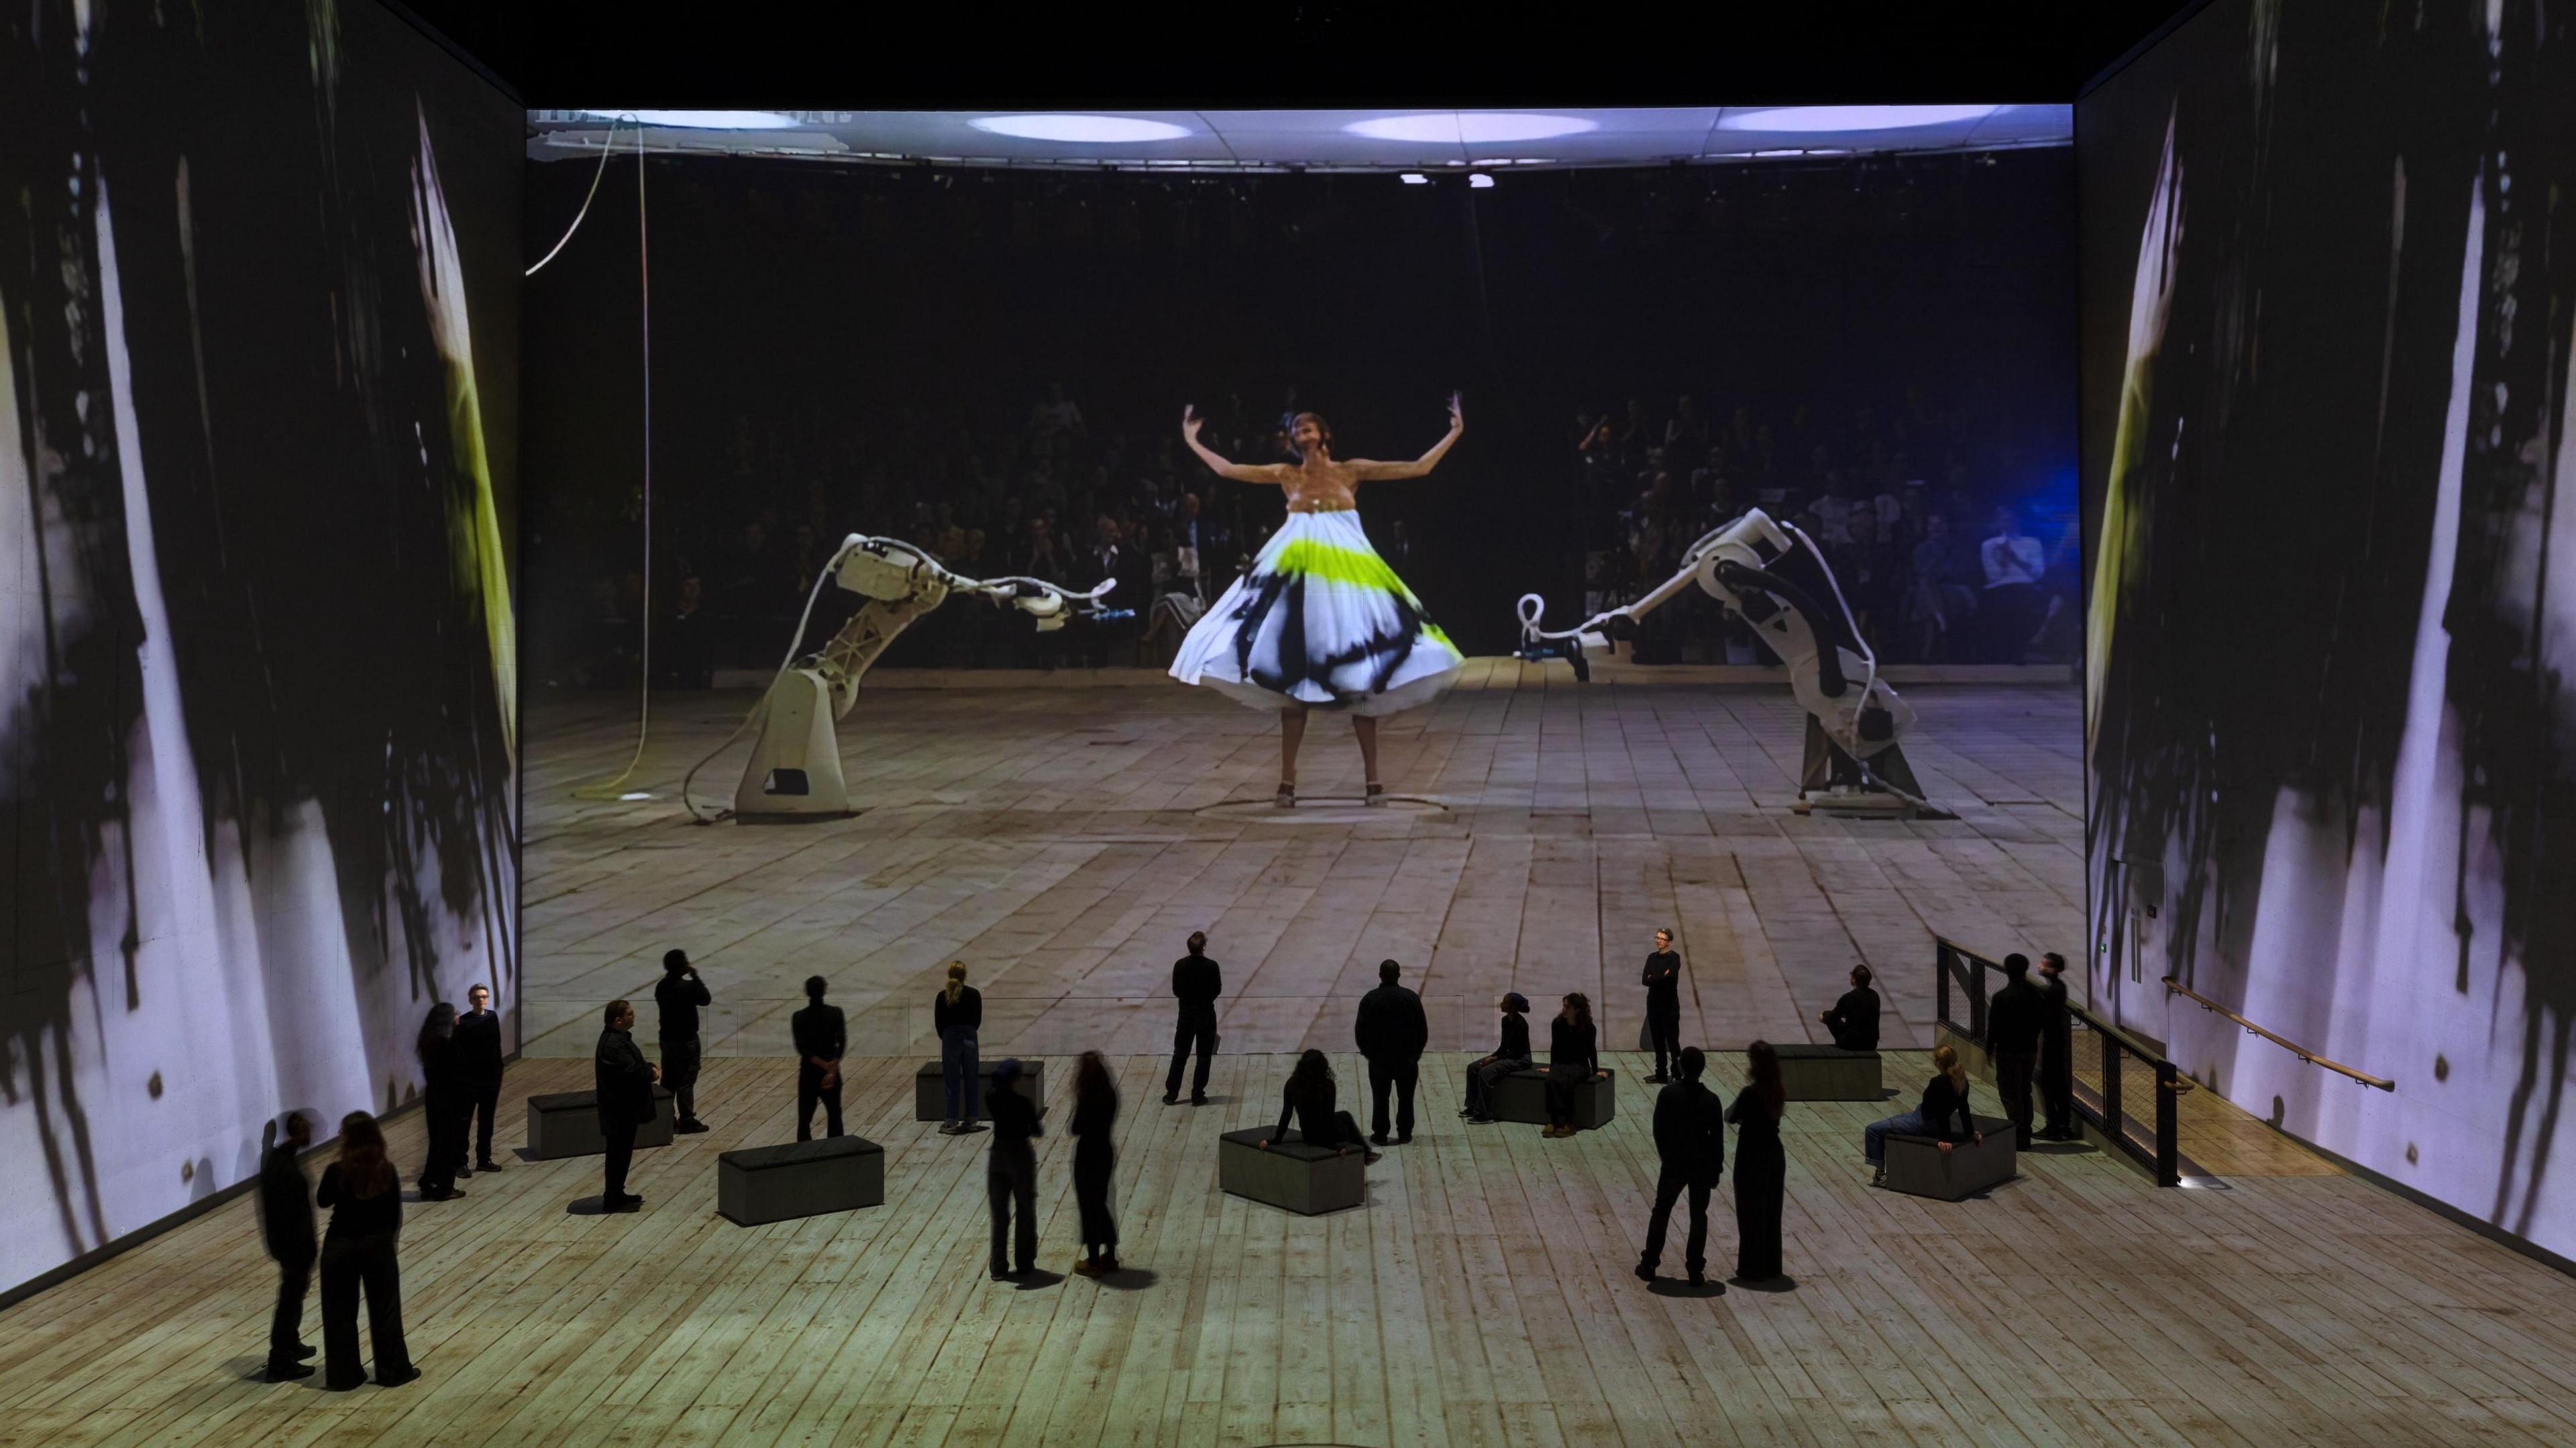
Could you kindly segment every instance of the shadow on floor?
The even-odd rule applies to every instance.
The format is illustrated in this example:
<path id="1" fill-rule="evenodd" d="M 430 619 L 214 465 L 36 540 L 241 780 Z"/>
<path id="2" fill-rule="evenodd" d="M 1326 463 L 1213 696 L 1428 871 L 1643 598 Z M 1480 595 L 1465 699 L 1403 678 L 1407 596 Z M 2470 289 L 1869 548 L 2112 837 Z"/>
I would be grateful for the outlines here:
<path id="1" fill-rule="evenodd" d="M 1647 1286 L 1651 1294 L 1663 1297 L 1688 1298 L 1711 1298 L 1723 1296 L 1728 1288 L 1722 1283 L 1711 1280 L 1695 1286 L 1684 1279 L 1659 1277 Z"/>

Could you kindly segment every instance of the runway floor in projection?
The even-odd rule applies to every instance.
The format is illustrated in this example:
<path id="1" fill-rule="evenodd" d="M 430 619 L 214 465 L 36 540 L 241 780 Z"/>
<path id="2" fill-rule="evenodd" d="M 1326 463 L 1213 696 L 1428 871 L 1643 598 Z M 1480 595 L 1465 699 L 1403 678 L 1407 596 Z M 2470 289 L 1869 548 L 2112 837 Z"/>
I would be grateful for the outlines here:
<path id="1" fill-rule="evenodd" d="M 716 1215 L 716 1155 L 793 1136 L 793 1063 L 742 1058 L 711 1061 L 697 1097 L 711 1131 L 636 1154 L 634 1216 L 583 1214 L 601 1188 L 600 1157 L 523 1161 L 524 1095 L 587 1087 L 588 1061 L 522 1062 L 504 1086 L 501 1174 L 468 1179 L 465 1201 L 407 1207 L 401 1246 L 405 1323 L 420 1382 L 341 1394 L 258 1381 L 274 1280 L 245 1197 L 0 1314 L 0 1448 L 272 1448 L 276 1445 L 472 1448 L 1068 1448 L 1339 1443 L 1434 1448 L 1840 1448 L 2433 1448 L 2537 1448 L 2576 1440 L 2576 1281 L 2343 1173 L 2237 1176 L 2228 1190 L 2157 1190 L 2143 1172 L 2086 1147 L 2048 1146 L 2021 1156 L 2019 1180 L 1951 1204 L 1870 1188 L 1857 1140 L 1886 1102 L 1793 1103 L 1785 1120 L 1784 1284 L 1647 1287 L 1632 1275 L 1657 1170 L 1641 1055 L 1613 1053 L 1623 1097 L 1607 1128 L 1545 1141 L 1534 1126 L 1459 1124 L 1456 1054 L 1424 1062 L 1419 1135 L 1368 1169 L 1364 1206 L 1299 1218 L 1218 1190 L 1218 1135 L 1270 1119 L 1286 1063 L 1273 1056 L 1220 1058 L 1208 1108 L 1159 1106 L 1159 1058 L 1119 1058 L 1114 1200 L 1124 1273 L 1097 1281 L 1067 1274 L 1079 1248 L 1069 1169 L 1069 1060 L 1048 1061 L 1050 1108 L 1038 1151 L 1039 1278 L 1022 1291 L 986 1278 L 985 1136 L 951 1139 L 912 1117 L 912 1057 L 855 1062 L 847 1088 L 849 1129 L 886 1147 L 884 1205 L 741 1229 Z M 1716 1278 L 1734 1269 L 1733 1199 L 1719 1188 L 1708 1252 Z M 422 1153 L 419 1113 L 403 1113 L 387 1134 L 407 1172 Z M 1743 1057 L 1720 1055 L 1708 1077 L 1730 1100 L 1743 1086 Z M 1922 1052 L 1887 1057 L 1890 1083 L 1928 1076 Z M 1334 1053 L 1345 1099 L 1362 1092 L 1357 1057 Z M 1662 1268 L 1681 1269 L 1680 1221 Z"/>
<path id="2" fill-rule="evenodd" d="M 1683 1039 L 1715 1046 L 1813 1039 L 1855 961 L 1879 973 L 1889 1044 L 1930 1044 L 1935 931 L 1989 953 L 2081 949 L 2081 694 L 2071 683 L 1910 686 L 1921 724 L 1905 746 L 1929 792 L 1955 821 L 1850 821 L 1792 813 L 1803 717 L 1782 685 L 1597 681 L 1577 686 L 1566 669 L 1480 658 L 1448 697 L 1382 725 L 1383 779 L 1419 804 L 1360 809 L 1360 760 L 1345 723 L 1317 715 L 1305 740 L 1299 786 L 1322 801 L 1278 812 L 1276 718 L 1147 673 L 1111 688 L 1089 675 L 1011 687 L 868 687 L 839 732 L 857 818 L 794 826 L 693 825 L 680 806 L 679 778 L 753 707 L 751 691 L 657 693 L 634 801 L 589 803 L 572 789 L 616 774 L 634 746 L 633 695 L 562 694 L 528 706 L 523 999 L 532 1054 L 589 1054 L 603 1001 L 648 993 L 666 948 L 687 948 L 717 997 L 705 1037 L 710 1054 L 783 1055 L 805 977 L 828 977 L 858 1053 L 910 1053 L 933 1041 L 929 1000 L 949 960 L 965 960 L 985 998 L 984 1053 L 1148 1052 L 1169 1042 L 1168 966 L 1200 928 L 1226 975 L 1220 1030 L 1231 1052 L 1349 1047 L 1351 1011 L 1391 956 L 1429 1005 L 1435 1050 L 1486 1048 L 1498 994 L 1590 993 L 1608 1045 L 1636 1045 L 1643 999 L 1637 976 L 1659 925 L 1675 929 L 1686 963 Z M 704 807 L 728 804 L 749 744 L 738 743 L 697 778 Z"/>

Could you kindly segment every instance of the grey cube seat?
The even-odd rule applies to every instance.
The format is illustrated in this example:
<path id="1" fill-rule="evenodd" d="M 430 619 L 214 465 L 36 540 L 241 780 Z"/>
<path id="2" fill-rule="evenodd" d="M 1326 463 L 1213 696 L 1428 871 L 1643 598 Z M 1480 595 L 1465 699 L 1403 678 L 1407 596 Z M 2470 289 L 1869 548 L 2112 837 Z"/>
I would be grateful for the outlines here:
<path id="1" fill-rule="evenodd" d="M 1496 1081 L 1490 1096 L 1491 1110 L 1497 1120 L 1542 1125 L 1547 1122 L 1546 1105 L 1547 1071 L 1543 1066 L 1520 1070 Z M 1578 1082 L 1573 1085 L 1574 1124 L 1580 1129 L 1595 1129 L 1616 1118 L 1616 1073 L 1613 1069 L 1607 1076 Z"/>
<path id="2" fill-rule="evenodd" d="M 1259 1144 L 1270 1136 L 1266 1128 L 1229 1132 L 1219 1139 L 1219 1185 L 1224 1191 L 1307 1216 L 1362 1205 L 1366 1200 L 1365 1154 L 1356 1146 L 1345 1151 L 1308 1145 L 1293 1129 L 1266 1150 Z"/>
<path id="3" fill-rule="evenodd" d="M 729 1151 L 718 1156 L 718 1210 L 728 1221 L 747 1226 L 883 1204 L 885 1150 L 878 1144 L 852 1135 Z"/>
<path id="4" fill-rule="evenodd" d="M 531 1096 L 527 1101 L 527 1142 L 529 1154 L 535 1159 L 546 1160 L 605 1153 L 606 1143 L 599 1127 L 594 1090 Z M 639 1126 L 635 1142 L 637 1148 L 667 1146 L 673 1141 L 674 1119 L 671 1091 L 658 1085 L 653 1088 L 654 1119 Z"/>
<path id="5" fill-rule="evenodd" d="M 942 1061 L 934 1060 L 923 1065 L 916 1073 L 916 1121 L 945 1121 L 945 1081 Z M 1040 1111 L 1044 1110 L 1044 1061 L 1024 1059 L 1022 1072 L 1013 1089 Z M 995 1058 L 982 1058 L 979 1063 L 978 1103 L 994 1089 L 993 1070 L 997 1062 Z M 989 1109 L 978 1114 L 989 1118 Z"/>
<path id="6" fill-rule="evenodd" d="M 1891 1134 L 1885 1140 L 1885 1185 L 1893 1190 L 1944 1201 L 1958 1201 L 2012 1179 L 2017 1175 L 2016 1133 L 2010 1120 L 1976 1116 L 1976 1124 L 1985 1140 L 1955 1142 L 1949 1152 L 1939 1151 L 1939 1139 L 1931 1136 Z"/>
<path id="7" fill-rule="evenodd" d="M 1788 1101 L 1877 1101 L 1884 1095 L 1880 1056 L 1877 1051 L 1854 1051 L 1831 1045 L 1782 1045 L 1775 1048 Z"/>

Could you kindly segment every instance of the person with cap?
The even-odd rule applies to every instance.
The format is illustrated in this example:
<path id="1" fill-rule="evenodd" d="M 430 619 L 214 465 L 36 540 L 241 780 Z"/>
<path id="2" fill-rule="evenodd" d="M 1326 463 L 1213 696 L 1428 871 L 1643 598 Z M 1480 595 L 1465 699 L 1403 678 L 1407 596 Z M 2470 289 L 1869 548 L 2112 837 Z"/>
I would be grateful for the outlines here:
<path id="1" fill-rule="evenodd" d="M 663 1085 L 673 1093 L 675 1108 L 674 1132 L 698 1133 L 710 1129 L 694 1115 L 694 1085 L 699 1076 L 702 1057 L 698 1010 L 712 1004 L 710 992 L 693 968 L 685 951 L 674 947 L 663 956 L 664 978 L 655 985 Z"/>
<path id="2" fill-rule="evenodd" d="M 1207 938 L 1204 932 L 1193 932 L 1188 939 L 1188 954 L 1173 964 L 1172 992 L 1179 1002 L 1173 1056 L 1162 1101 L 1167 1105 L 1177 1104 L 1185 1065 L 1194 1046 L 1198 1054 L 1190 1104 L 1205 1106 L 1213 1053 L 1218 1046 L 1216 1001 L 1221 992 L 1222 980 L 1220 966 L 1204 954 Z"/>
<path id="3" fill-rule="evenodd" d="M 1993 1056 L 1997 1094 L 2015 1128 L 2018 1149 L 2027 1149 L 2033 1142 L 2032 1084 L 2037 1071 L 2046 1010 L 2046 995 L 2029 977 L 2029 961 L 2023 954 L 2008 954 L 2003 965 L 2009 982 L 1992 998 L 1987 1010 L 1987 1043 Z"/>
<path id="4" fill-rule="evenodd" d="M 1036 1171 L 1032 1139 L 1044 1133 L 1035 1108 L 1015 1087 L 1024 1069 L 1018 1058 L 1006 1058 L 995 1066 L 988 1108 L 993 1130 L 988 1157 L 987 1184 L 991 1218 L 990 1276 L 995 1280 L 1011 1280 L 1034 1271 L 1036 1247 L 1035 1199 Z M 1017 1248 L 1012 1256 L 1005 1255 L 1009 1246 Z M 1015 1242 L 1012 1216 L 1017 1213 Z"/>
<path id="5" fill-rule="evenodd" d="M 1413 1099 L 1418 1077 L 1418 1062 L 1428 1043 L 1427 1019 L 1418 994 L 1398 984 L 1400 965 L 1388 958 L 1379 967 L 1380 986 L 1362 997 L 1355 1022 L 1355 1043 L 1366 1062 L 1373 1102 L 1370 1142 L 1382 1146 L 1389 1143 L 1388 1096 L 1392 1087 L 1397 1099 L 1394 1140 L 1399 1144 L 1411 1141 L 1414 1116 Z"/>
<path id="6" fill-rule="evenodd" d="M 954 1135 L 980 1132 L 980 1067 L 978 1040 L 981 1016 L 981 993 L 965 984 L 966 968 L 963 962 L 952 962 L 947 968 L 945 985 L 934 997 L 934 1029 L 941 1043 L 945 1115 L 941 1134 Z"/>
<path id="7" fill-rule="evenodd" d="M 1525 1018 L 1530 1002 L 1519 992 L 1508 992 L 1496 1003 L 1501 1016 L 1500 1039 L 1495 1052 L 1472 1063 L 1468 1069 L 1466 1103 L 1459 1114 L 1473 1124 L 1493 1123 L 1492 1094 L 1497 1084 L 1508 1075 L 1531 1066 L 1531 1047 L 1529 1027 Z"/>

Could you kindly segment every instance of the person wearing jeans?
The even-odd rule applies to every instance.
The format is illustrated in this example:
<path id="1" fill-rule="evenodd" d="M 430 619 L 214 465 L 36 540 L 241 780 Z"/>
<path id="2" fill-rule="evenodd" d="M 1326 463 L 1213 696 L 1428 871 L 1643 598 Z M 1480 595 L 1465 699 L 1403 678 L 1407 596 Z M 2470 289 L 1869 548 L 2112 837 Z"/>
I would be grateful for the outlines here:
<path id="1" fill-rule="evenodd" d="M 1953 1047 L 1945 1044 L 1935 1048 L 1931 1057 L 1937 1070 L 1916 1110 L 1871 1123 L 1864 1130 L 1864 1155 L 1874 1168 L 1872 1186 L 1884 1183 L 1885 1139 L 1891 1135 L 1927 1135 L 1937 1138 L 1939 1149 L 1945 1153 L 1960 1139 L 1983 1142 L 1969 1105 L 1969 1078 Z"/>
<path id="2" fill-rule="evenodd" d="M 978 1131 L 980 1079 L 978 1037 L 981 1015 L 981 993 L 965 984 L 966 968 L 962 962 L 951 962 L 943 990 L 934 999 L 934 1025 L 942 1047 L 945 1119 L 941 1134 L 955 1135 Z"/>

